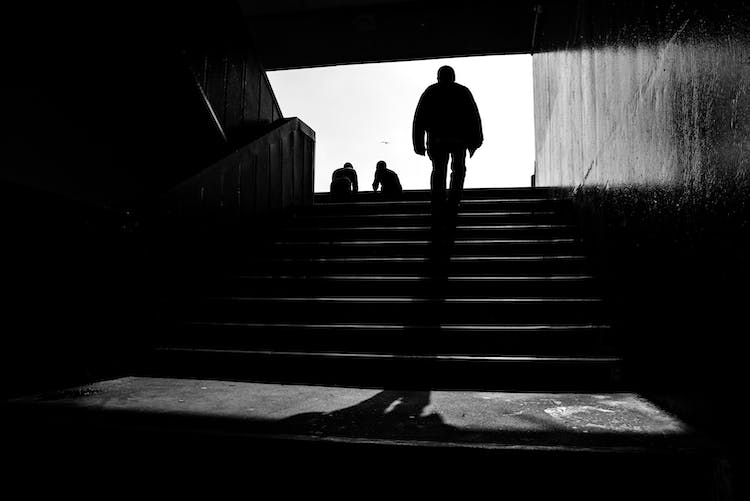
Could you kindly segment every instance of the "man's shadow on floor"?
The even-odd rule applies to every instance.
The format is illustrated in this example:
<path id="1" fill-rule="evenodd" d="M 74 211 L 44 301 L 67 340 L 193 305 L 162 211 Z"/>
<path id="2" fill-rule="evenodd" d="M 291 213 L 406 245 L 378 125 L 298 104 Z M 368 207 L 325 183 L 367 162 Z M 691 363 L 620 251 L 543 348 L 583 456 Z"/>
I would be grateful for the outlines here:
<path id="1" fill-rule="evenodd" d="M 278 425 L 288 432 L 322 436 L 349 436 L 371 438 L 435 438 L 449 433 L 455 429 L 445 423 L 438 413 L 423 414 L 430 403 L 430 391 L 385 390 L 357 404 L 331 412 L 318 412 L 299 414 L 280 421 Z"/>

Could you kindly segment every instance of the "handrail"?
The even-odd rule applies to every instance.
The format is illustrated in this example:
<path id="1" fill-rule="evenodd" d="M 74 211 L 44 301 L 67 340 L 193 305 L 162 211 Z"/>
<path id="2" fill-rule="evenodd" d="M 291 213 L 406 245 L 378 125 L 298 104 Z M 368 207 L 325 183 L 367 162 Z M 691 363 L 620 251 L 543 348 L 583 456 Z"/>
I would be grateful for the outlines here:
<path id="1" fill-rule="evenodd" d="M 220 224 L 237 222 L 263 215 L 285 212 L 293 208 L 312 204 L 313 194 L 315 132 L 298 118 L 279 119 L 273 128 L 260 137 L 240 148 L 196 175 L 182 182 L 166 193 L 162 200 L 163 214 L 170 217 L 187 218 L 208 218 Z"/>
<path id="2" fill-rule="evenodd" d="M 187 60 L 187 56 L 184 50 L 179 54 L 181 55 L 183 64 L 189 73 L 194 87 L 198 91 L 205 110 L 209 115 L 214 126 L 221 137 L 224 143 L 228 143 L 228 139 L 221 122 L 218 117 L 210 100 L 192 67 Z"/>
<path id="3" fill-rule="evenodd" d="M 279 118 L 283 118 L 283 116 L 278 100 L 268 77 L 266 71 L 262 71 L 261 74 L 262 82 L 265 83 L 266 87 L 271 95 L 273 107 L 274 109 L 274 113 L 278 113 Z"/>

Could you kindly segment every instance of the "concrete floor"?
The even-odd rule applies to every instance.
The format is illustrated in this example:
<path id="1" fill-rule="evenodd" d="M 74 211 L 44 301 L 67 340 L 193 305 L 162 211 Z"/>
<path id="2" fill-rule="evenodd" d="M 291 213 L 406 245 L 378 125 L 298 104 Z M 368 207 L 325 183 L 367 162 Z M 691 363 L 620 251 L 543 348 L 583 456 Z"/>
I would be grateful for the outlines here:
<path id="1" fill-rule="evenodd" d="M 249 434 L 262 433 L 323 438 L 338 437 L 377 440 L 417 440 L 488 447 L 504 447 L 521 445 L 543 447 L 572 446 L 645 446 L 652 447 L 683 442 L 693 434 L 685 424 L 640 396 L 630 393 L 597 394 L 577 393 L 528 393 L 449 391 L 410 391 L 251 383 L 245 382 L 137 377 L 126 377 L 52 393 L 18 399 L 10 403 L 27 409 L 39 407 L 45 411 L 86 412 L 87 416 L 98 415 L 137 416 L 154 420 L 174 418 L 185 419 L 198 426 Z"/>

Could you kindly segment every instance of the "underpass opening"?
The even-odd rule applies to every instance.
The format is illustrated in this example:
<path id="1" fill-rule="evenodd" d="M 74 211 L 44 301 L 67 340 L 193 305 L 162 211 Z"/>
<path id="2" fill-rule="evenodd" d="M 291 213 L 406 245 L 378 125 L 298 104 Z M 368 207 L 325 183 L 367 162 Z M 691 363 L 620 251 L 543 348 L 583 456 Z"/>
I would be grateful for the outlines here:
<path id="1" fill-rule="evenodd" d="M 298 116 L 316 131 L 315 175 L 315 193 L 328 192 L 333 171 L 348 162 L 352 163 L 358 175 L 360 191 L 371 191 L 377 161 L 384 160 L 390 170 L 396 171 L 405 190 L 429 189 L 432 166 L 429 158 L 416 155 L 412 143 L 412 123 L 416 106 L 423 91 L 436 81 L 438 68 L 446 64 L 454 68 L 457 82 L 469 88 L 477 104 L 482 121 L 484 144 L 467 162 L 466 188 L 520 187 L 530 186 L 535 154 L 534 137 L 532 55 L 498 55 L 364 64 L 285 70 L 268 72 L 269 79 L 285 116 Z"/>

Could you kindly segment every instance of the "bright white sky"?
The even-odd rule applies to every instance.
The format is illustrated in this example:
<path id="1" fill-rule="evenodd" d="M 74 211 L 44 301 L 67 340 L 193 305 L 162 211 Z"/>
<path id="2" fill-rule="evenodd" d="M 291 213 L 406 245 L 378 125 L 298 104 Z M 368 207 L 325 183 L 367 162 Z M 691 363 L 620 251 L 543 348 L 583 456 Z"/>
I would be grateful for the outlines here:
<path id="1" fill-rule="evenodd" d="M 389 168 L 397 172 L 404 189 L 429 189 L 431 166 L 429 159 L 415 154 L 411 142 L 411 126 L 416 105 L 425 88 L 436 81 L 438 67 L 447 63 L 456 71 L 456 81 L 468 87 L 472 91 L 481 115 L 485 140 L 483 145 L 467 163 L 466 187 L 506 187 L 529 186 L 534 162 L 532 59 L 531 55 L 507 55 L 354 65 L 268 72 L 268 76 L 285 117 L 298 117 L 316 132 L 315 175 L 315 192 L 328 192 L 333 170 L 350 161 L 358 174 L 360 191 L 371 191 L 376 162 L 385 159 Z"/>

